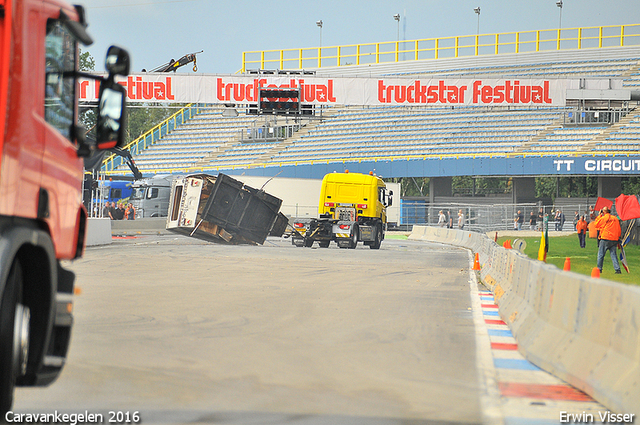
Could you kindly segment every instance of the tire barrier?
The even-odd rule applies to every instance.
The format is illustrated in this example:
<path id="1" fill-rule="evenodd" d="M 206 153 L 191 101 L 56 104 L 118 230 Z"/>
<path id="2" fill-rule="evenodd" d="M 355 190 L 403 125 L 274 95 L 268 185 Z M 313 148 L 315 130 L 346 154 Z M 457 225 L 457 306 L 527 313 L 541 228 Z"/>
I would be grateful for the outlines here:
<path id="1" fill-rule="evenodd" d="M 415 226 L 409 239 L 446 243 L 470 249 L 474 253 L 478 253 L 481 269 L 479 273 L 482 281 L 493 293 L 502 319 L 508 324 L 517 340 L 520 352 L 532 363 L 588 394 L 614 412 L 640 415 L 640 287 L 580 275 L 527 257 L 516 250 L 503 248 L 483 234 L 451 229 Z"/>

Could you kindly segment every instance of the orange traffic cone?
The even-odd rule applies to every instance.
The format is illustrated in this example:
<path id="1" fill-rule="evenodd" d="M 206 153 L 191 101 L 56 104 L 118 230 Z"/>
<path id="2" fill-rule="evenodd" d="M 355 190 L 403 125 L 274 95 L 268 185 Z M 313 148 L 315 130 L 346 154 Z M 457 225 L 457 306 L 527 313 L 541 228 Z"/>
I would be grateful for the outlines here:
<path id="1" fill-rule="evenodd" d="M 571 266 L 570 257 L 566 257 L 564 264 L 563 270 L 565 271 L 569 271 L 571 270 Z"/>
<path id="2" fill-rule="evenodd" d="M 477 271 L 481 270 L 481 268 L 479 262 L 479 254 L 477 253 L 476 252 L 475 257 L 473 268 L 472 270 L 477 270 Z"/>
<path id="3" fill-rule="evenodd" d="M 592 270 L 591 275 L 592 278 L 600 278 L 600 270 L 596 267 L 595 266 Z"/>
<path id="4" fill-rule="evenodd" d="M 507 240 L 503 243 L 503 247 L 507 249 L 512 249 L 511 242 L 511 240 L 507 239 L 509 240 Z"/>

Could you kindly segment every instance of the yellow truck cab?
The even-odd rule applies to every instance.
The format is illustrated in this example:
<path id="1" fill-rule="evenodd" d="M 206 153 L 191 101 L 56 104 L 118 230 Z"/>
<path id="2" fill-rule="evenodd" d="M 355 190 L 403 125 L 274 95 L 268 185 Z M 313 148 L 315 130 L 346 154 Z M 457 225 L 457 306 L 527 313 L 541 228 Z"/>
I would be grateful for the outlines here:
<path id="1" fill-rule="evenodd" d="M 292 238 L 293 244 L 297 246 L 312 246 L 314 241 L 318 241 L 320 247 L 328 247 L 332 240 L 336 242 L 340 248 L 355 248 L 360 240 L 372 249 L 378 249 L 385 235 L 387 221 L 386 208 L 392 204 L 392 192 L 387 190 L 383 180 L 372 173 L 368 174 L 352 173 L 347 172 L 341 173 L 331 173 L 324 176 L 322 183 L 319 204 L 319 219 L 294 219 L 294 234 Z"/>

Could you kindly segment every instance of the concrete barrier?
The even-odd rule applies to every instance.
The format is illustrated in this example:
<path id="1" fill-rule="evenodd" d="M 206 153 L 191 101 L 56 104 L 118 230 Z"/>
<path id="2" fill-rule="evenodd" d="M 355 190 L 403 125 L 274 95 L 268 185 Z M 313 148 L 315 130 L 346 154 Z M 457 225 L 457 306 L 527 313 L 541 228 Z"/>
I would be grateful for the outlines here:
<path id="1" fill-rule="evenodd" d="M 111 227 L 111 220 L 102 218 L 89 218 L 87 221 L 86 246 L 93 246 L 109 244 L 112 242 Z"/>
<path id="2" fill-rule="evenodd" d="M 168 234 L 172 233 L 166 230 L 166 218 L 141 218 L 143 219 L 129 220 L 112 220 L 112 235 L 125 235 L 148 234 Z"/>
<path id="3" fill-rule="evenodd" d="M 508 250 L 499 246 L 485 235 L 450 229 L 415 226 L 410 238 L 445 243 L 468 248 L 478 253 L 481 266 L 480 276 L 483 282 L 494 294 L 502 318 L 510 327 L 518 342 L 519 350 L 531 362 L 587 393 L 614 412 L 634 414 L 640 417 L 640 288 L 563 271 L 552 265 L 533 260 L 514 250 Z"/>

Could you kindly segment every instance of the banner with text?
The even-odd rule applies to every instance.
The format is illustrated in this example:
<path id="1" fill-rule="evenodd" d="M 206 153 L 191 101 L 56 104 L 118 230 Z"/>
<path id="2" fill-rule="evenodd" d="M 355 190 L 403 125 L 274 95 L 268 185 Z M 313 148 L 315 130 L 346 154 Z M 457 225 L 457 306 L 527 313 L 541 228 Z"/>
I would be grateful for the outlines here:
<path id="1" fill-rule="evenodd" d="M 374 78 L 338 78 L 295 76 L 217 75 L 195 74 L 134 74 L 117 81 L 126 88 L 129 102 L 213 103 L 224 104 L 247 104 L 258 103 L 259 87 L 278 88 L 300 88 L 301 104 L 327 105 L 332 104 L 342 105 L 395 106 L 415 106 L 419 105 L 444 106 L 489 106 L 493 105 L 510 106 L 565 106 L 566 90 L 579 88 L 579 80 L 552 79 L 436 79 Z M 95 80 L 85 79 L 80 81 L 78 90 L 80 101 L 96 102 L 99 94 L 99 83 Z M 589 81 L 592 88 L 609 89 L 609 80 Z"/>

